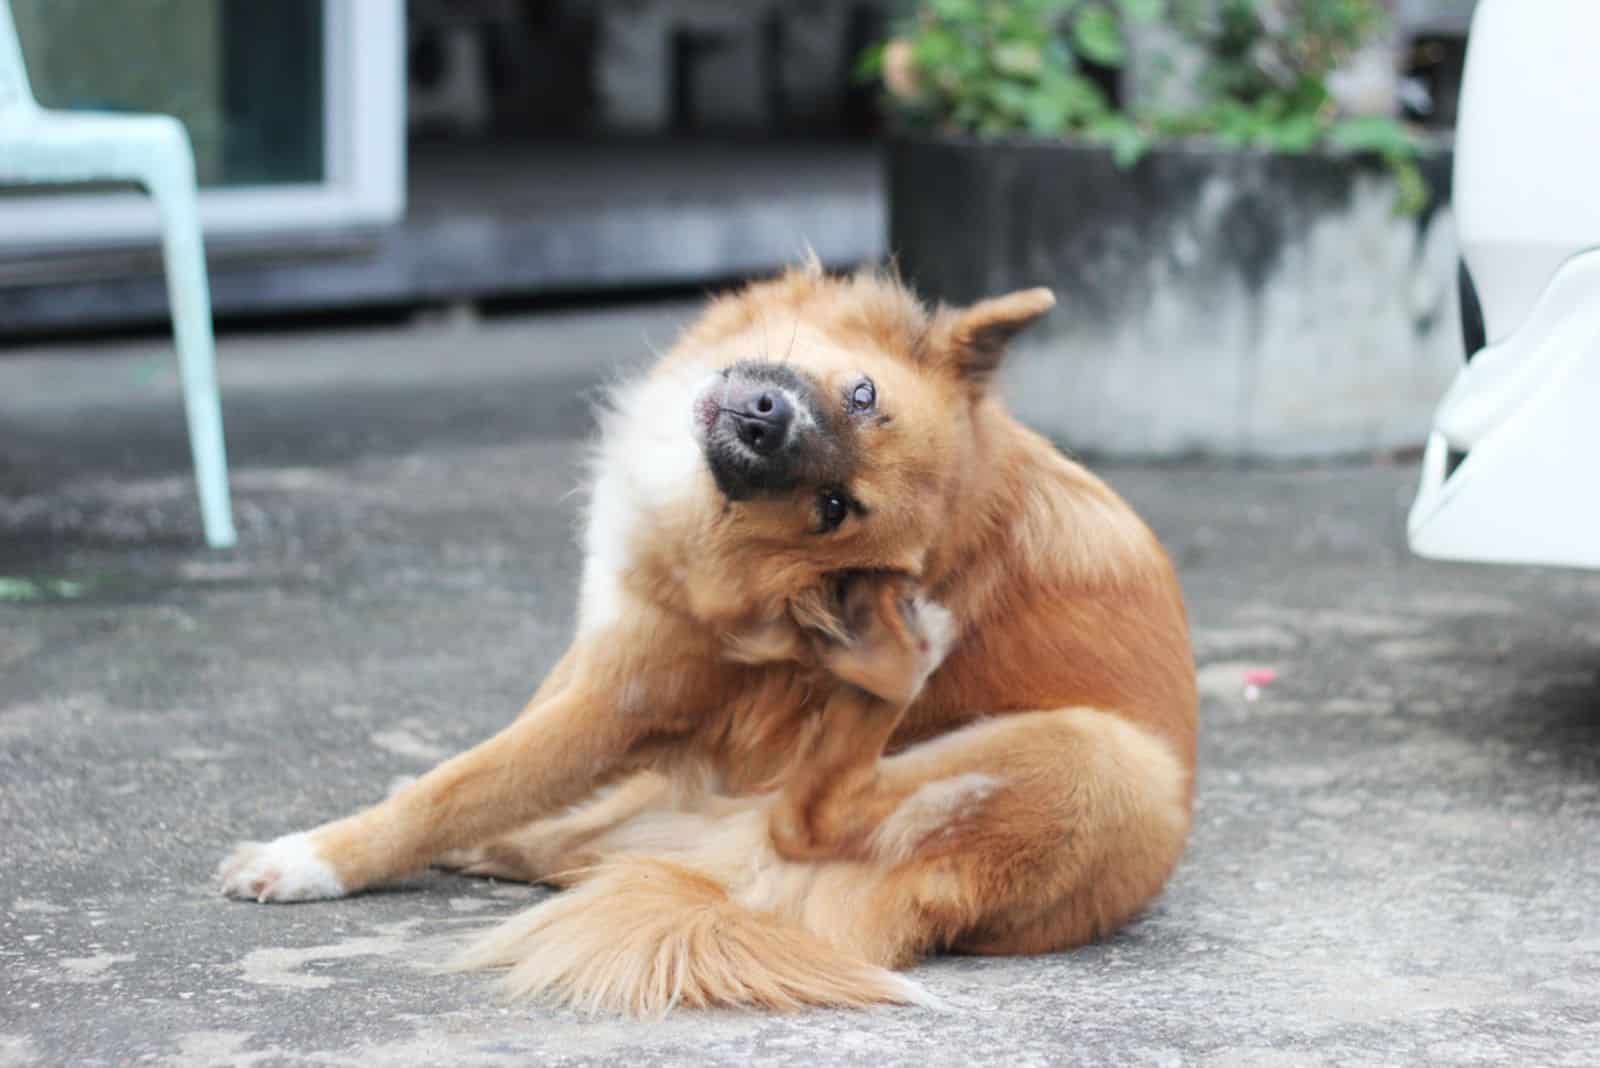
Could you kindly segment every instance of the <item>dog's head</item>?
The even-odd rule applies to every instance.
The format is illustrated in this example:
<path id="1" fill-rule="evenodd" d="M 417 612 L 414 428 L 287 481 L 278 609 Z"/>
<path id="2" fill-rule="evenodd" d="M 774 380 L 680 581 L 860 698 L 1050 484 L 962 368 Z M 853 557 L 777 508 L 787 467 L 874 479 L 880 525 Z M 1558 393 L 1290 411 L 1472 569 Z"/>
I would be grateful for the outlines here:
<path id="1" fill-rule="evenodd" d="M 692 428 L 717 495 L 715 532 L 703 549 L 744 570 L 759 553 L 762 570 L 795 590 L 815 582 L 819 575 L 844 570 L 891 571 L 920 577 L 933 547 L 970 502 L 962 494 L 981 479 L 980 412 L 991 403 L 992 378 L 1012 335 L 1052 307 L 1054 296 L 1045 288 L 1022 291 L 959 309 L 927 309 L 896 280 L 875 273 L 835 279 L 812 267 L 719 299 L 678 344 L 676 357 L 712 369 L 692 399 Z"/>

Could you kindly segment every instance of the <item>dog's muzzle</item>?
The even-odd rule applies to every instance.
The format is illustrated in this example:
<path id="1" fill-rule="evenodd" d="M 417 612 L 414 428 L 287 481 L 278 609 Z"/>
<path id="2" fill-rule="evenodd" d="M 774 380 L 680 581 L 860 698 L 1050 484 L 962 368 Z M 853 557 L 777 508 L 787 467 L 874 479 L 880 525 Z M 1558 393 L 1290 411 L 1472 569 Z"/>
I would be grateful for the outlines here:
<path id="1" fill-rule="evenodd" d="M 761 493 L 780 493 L 791 489 L 800 482 L 807 427 L 816 425 L 814 390 L 810 383 L 790 366 L 762 361 L 744 361 L 732 366 L 707 385 L 696 402 L 696 414 L 706 460 L 719 489 L 732 500 L 744 499 Z"/>

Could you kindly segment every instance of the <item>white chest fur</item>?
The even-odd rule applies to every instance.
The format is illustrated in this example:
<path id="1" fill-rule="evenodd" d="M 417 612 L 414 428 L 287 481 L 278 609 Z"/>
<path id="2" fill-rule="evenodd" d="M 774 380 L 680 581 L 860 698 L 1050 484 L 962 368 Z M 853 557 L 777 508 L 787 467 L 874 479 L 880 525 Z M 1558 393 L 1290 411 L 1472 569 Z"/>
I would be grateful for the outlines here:
<path id="1" fill-rule="evenodd" d="M 712 374 L 704 367 L 691 366 L 660 370 L 616 390 L 601 418 L 583 545 L 585 553 L 578 616 L 580 634 L 610 625 L 627 613 L 629 595 L 621 582 L 638 550 L 639 539 L 648 535 L 656 518 L 667 510 L 684 506 L 695 492 L 703 492 L 710 481 L 693 423 L 693 402 Z"/>

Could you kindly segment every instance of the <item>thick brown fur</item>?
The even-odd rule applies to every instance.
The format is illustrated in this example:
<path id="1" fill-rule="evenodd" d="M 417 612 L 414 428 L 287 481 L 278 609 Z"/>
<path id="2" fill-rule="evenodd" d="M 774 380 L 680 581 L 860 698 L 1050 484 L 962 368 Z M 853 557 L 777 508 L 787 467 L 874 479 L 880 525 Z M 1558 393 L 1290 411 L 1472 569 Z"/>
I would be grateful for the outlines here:
<path id="1" fill-rule="evenodd" d="M 1196 688 L 1182 599 L 1171 565 L 1152 533 L 1107 486 L 1008 415 L 991 382 L 1010 337 L 1052 306 L 1049 291 L 1030 290 L 959 309 L 928 309 L 895 280 L 878 273 L 832 278 L 811 265 L 714 301 L 636 392 L 622 391 L 603 424 L 578 637 L 520 717 L 502 732 L 364 812 L 273 844 L 242 846 L 221 870 L 226 893 L 271 901 L 349 893 L 432 863 L 569 888 L 483 936 L 463 962 L 508 969 L 510 988 L 596 1009 L 654 1013 L 679 1005 L 854 1005 L 925 1000 L 918 987 L 891 972 L 937 950 L 1001 954 L 1053 952 L 1094 939 L 1134 916 L 1160 891 L 1182 853 L 1189 825 L 1196 738 Z M 725 369 L 753 354 L 800 368 L 826 395 L 870 374 L 883 406 L 850 429 L 849 487 L 862 510 L 832 533 L 816 531 L 814 486 L 743 500 L 726 499 L 702 470 L 677 475 L 672 493 L 622 441 L 643 440 L 653 398 L 679 396 L 675 377 Z"/>

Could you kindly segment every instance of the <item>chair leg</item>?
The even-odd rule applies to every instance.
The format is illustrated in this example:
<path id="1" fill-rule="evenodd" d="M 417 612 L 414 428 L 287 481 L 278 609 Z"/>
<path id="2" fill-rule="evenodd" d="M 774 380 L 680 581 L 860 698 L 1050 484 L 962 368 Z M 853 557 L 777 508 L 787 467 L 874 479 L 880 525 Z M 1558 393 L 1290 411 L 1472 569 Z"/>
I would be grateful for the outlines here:
<path id="1" fill-rule="evenodd" d="M 236 543 L 228 482 L 227 464 L 215 363 L 209 288 L 198 214 L 193 158 L 186 136 L 180 133 L 182 153 L 175 153 L 171 165 L 150 176 L 148 186 L 161 211 L 165 270 L 179 362 L 188 429 L 206 541 L 211 548 L 229 548 Z"/>

